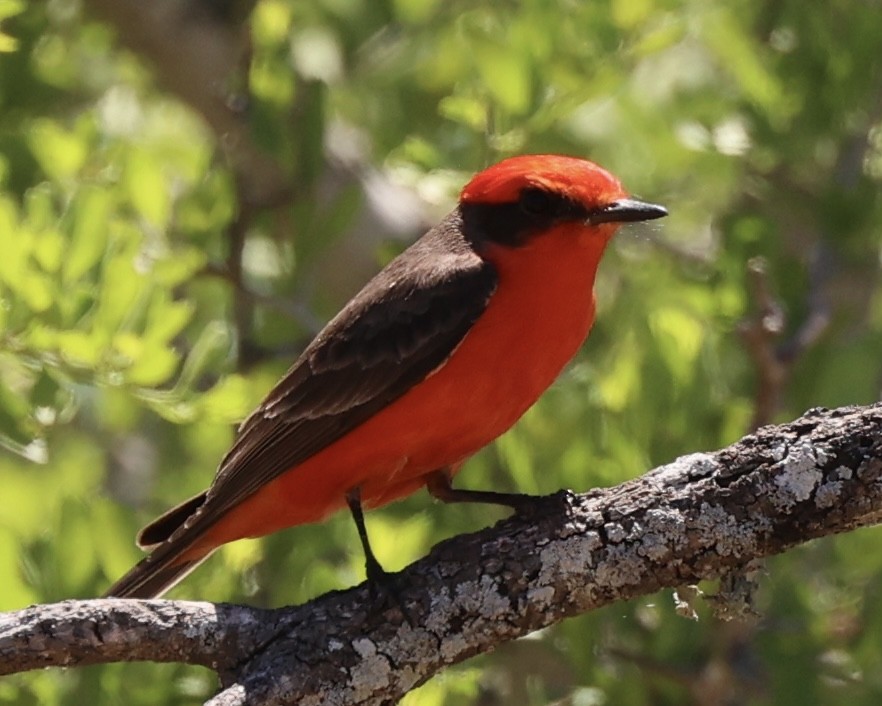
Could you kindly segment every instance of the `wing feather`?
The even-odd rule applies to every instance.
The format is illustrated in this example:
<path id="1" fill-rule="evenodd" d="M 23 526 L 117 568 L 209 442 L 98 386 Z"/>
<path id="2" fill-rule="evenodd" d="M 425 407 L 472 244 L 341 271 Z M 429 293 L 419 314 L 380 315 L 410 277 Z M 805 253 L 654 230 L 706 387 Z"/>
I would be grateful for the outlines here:
<path id="1" fill-rule="evenodd" d="M 195 538 L 228 510 L 286 471 L 293 468 L 346 434 L 420 382 L 452 354 L 486 307 L 497 283 L 494 267 L 480 258 L 463 238 L 459 213 L 455 212 L 381 271 L 316 337 L 254 413 L 242 424 L 236 442 L 222 461 L 204 504 L 171 538 Z"/>

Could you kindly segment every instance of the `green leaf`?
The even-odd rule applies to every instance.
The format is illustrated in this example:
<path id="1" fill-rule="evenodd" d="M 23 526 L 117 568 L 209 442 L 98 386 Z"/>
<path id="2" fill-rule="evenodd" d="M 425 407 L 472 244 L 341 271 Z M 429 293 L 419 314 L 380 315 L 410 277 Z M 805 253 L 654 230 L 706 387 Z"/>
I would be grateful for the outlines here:
<path id="1" fill-rule="evenodd" d="M 23 12 L 27 6 L 24 0 L 0 0 L 0 24 L 4 20 L 15 16 Z M 0 52 L 10 52 L 18 50 L 19 40 L 4 31 L 0 30 Z"/>
<path id="2" fill-rule="evenodd" d="M 173 287 L 188 280 L 205 267 L 207 260 L 206 253 L 196 248 L 178 248 L 169 257 L 158 260 L 153 265 L 151 273 L 153 280 L 158 284 L 167 287 Z"/>
<path id="3" fill-rule="evenodd" d="M 177 368 L 179 361 L 179 355 L 172 349 L 156 345 L 150 345 L 145 347 L 138 359 L 125 371 L 125 379 L 132 384 L 147 387 L 154 387 L 166 382 L 171 378 Z"/>
<path id="4" fill-rule="evenodd" d="M 54 303 L 56 289 L 54 285 L 54 281 L 49 277 L 40 273 L 31 272 L 27 277 L 19 283 L 18 291 L 26 304 L 33 312 L 43 312 L 49 309 Z"/>
<path id="5" fill-rule="evenodd" d="M 0 53 L 6 53 L 15 51 L 18 49 L 19 43 L 16 38 L 0 30 Z"/>
<path id="6" fill-rule="evenodd" d="M 207 418 L 215 422 L 234 423 L 241 421 L 250 411 L 254 404 L 253 383 L 242 375 L 235 374 L 227 376 L 202 395 L 199 401 L 199 406 Z"/>
<path id="7" fill-rule="evenodd" d="M 439 103 L 439 112 L 443 117 L 466 126 L 476 131 L 485 130 L 487 125 L 487 107 L 484 102 L 469 96 L 460 96 L 454 95 L 443 98 Z"/>
<path id="8" fill-rule="evenodd" d="M 82 137 L 64 129 L 55 121 L 45 118 L 39 118 L 34 121 L 29 134 L 29 145 L 32 153 L 45 173 L 55 180 L 62 180 L 74 177 L 84 164 L 89 153 L 89 145 Z"/>
<path id="9" fill-rule="evenodd" d="M 525 56 L 514 48 L 499 46 L 488 42 L 475 48 L 475 57 L 478 71 L 488 92 L 501 106 L 507 112 L 516 115 L 524 113 L 530 105 L 532 82 L 529 65 Z"/>
<path id="10" fill-rule="evenodd" d="M 69 214 L 70 228 L 70 242 L 63 270 L 64 281 L 68 284 L 80 278 L 100 261 L 105 252 L 108 238 L 108 223 L 112 210 L 112 196 L 108 190 L 95 187 L 84 187 L 76 195 Z"/>
<path id="11" fill-rule="evenodd" d="M 149 283 L 144 276 L 135 269 L 135 249 L 127 249 L 116 253 L 104 262 L 100 294 L 94 320 L 94 329 L 96 334 L 108 338 L 121 328 L 126 328 L 126 323 L 138 319 L 143 313 L 144 301 L 149 294 Z"/>
<path id="12" fill-rule="evenodd" d="M 74 330 L 57 332 L 56 340 L 59 353 L 66 361 L 75 366 L 90 368 L 95 368 L 100 361 L 103 347 L 97 338 L 86 331 Z"/>
<path id="13" fill-rule="evenodd" d="M 167 180 L 163 173 L 162 162 L 151 152 L 145 149 L 133 149 L 128 152 L 124 174 L 123 183 L 129 199 L 136 211 L 151 225 L 158 229 L 164 230 L 167 226 L 172 207 Z"/>
<path id="14" fill-rule="evenodd" d="M 611 7 L 613 20 L 617 26 L 626 29 L 631 29 L 645 22 L 648 16 L 654 8 L 652 0 L 613 0 Z"/>
<path id="15" fill-rule="evenodd" d="M 0 20 L 7 19 L 23 13 L 27 6 L 26 0 L 0 0 Z"/>
<path id="16" fill-rule="evenodd" d="M 255 43 L 266 46 L 278 45 L 287 40 L 290 27 L 292 11 L 288 3 L 277 0 L 266 0 L 256 5 L 251 18 L 251 30 Z"/>
<path id="17" fill-rule="evenodd" d="M 27 399 L 16 390 L 6 384 L 0 378 L 0 446 L 18 455 L 35 460 L 40 460 L 33 455 L 39 450 L 30 446 L 34 441 L 33 429 L 29 423 L 30 406 Z"/>
<path id="18" fill-rule="evenodd" d="M 60 269 L 66 254 L 65 250 L 66 240 L 59 231 L 54 229 L 41 232 L 35 238 L 33 253 L 34 258 L 39 265 L 45 272 L 54 274 Z"/>
<path id="19" fill-rule="evenodd" d="M 213 322 L 204 328 L 186 359 L 176 386 L 178 390 L 188 390 L 193 388 L 197 379 L 209 364 L 212 359 L 228 349 L 230 341 L 229 333 L 226 326 L 218 322 Z"/>
<path id="20" fill-rule="evenodd" d="M 5 234 L 3 241 L 3 253 L 0 259 L 0 282 L 4 282 L 13 289 L 17 289 L 25 278 L 29 269 L 26 262 L 28 253 L 28 238 L 20 237 L 19 214 L 17 206 L 13 200 L 4 194 L 0 194 L 0 233 Z"/>
<path id="21" fill-rule="evenodd" d="M 167 343 L 180 333 L 186 325 L 192 318 L 195 309 L 193 303 L 188 301 L 167 301 L 163 296 L 159 295 L 153 299 L 149 308 L 144 331 L 144 337 L 155 343 Z"/>
<path id="22" fill-rule="evenodd" d="M 394 4 L 396 15 L 404 24 L 421 24 L 429 21 L 435 13 L 442 0 L 394 0 Z"/>

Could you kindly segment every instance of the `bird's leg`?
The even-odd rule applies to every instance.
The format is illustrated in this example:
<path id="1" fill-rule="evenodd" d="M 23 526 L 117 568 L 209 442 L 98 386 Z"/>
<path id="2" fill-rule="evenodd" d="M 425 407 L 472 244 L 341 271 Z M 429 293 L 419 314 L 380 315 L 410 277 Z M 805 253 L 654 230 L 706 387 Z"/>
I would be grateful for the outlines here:
<path id="1" fill-rule="evenodd" d="M 409 611 L 393 582 L 393 574 L 385 571 L 375 556 L 368 539 L 361 500 L 361 487 L 355 487 L 346 493 L 346 500 L 354 521 L 356 525 L 365 556 L 365 565 L 369 591 L 373 602 L 373 610 L 382 611 L 390 607 L 398 607 L 403 613 L 405 617 L 412 625 L 416 624 L 415 618 Z"/>
<path id="2" fill-rule="evenodd" d="M 361 487 L 356 487 L 346 492 L 346 500 L 357 529 L 364 553 L 366 573 L 369 583 L 373 586 L 388 583 L 390 574 L 384 570 L 382 566 L 376 558 L 370 545 L 365 524 L 361 500 Z"/>
<path id="3" fill-rule="evenodd" d="M 463 489 L 456 489 L 452 487 L 450 469 L 444 468 L 431 473 L 428 477 L 426 485 L 428 492 L 437 499 L 445 503 L 458 503 L 462 502 L 495 504 L 510 507 L 518 513 L 524 512 L 537 500 L 537 496 L 527 494 Z"/>

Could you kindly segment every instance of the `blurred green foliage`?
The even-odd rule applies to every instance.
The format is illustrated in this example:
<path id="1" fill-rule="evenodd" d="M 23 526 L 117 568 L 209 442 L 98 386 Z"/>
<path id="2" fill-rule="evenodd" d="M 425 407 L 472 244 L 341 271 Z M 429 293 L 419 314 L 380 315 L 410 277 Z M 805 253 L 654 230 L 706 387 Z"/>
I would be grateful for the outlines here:
<path id="1" fill-rule="evenodd" d="M 686 452 L 715 449 L 744 435 L 752 421 L 757 373 L 736 329 L 753 307 L 745 263 L 755 255 L 767 258 L 771 288 L 787 314 L 784 343 L 818 310 L 830 319 L 822 335 L 798 351 L 775 419 L 789 419 L 809 408 L 878 400 L 882 369 L 882 297 L 879 290 L 882 157 L 882 16 L 877 3 L 650 0 L 482 2 L 406 0 L 258 0 L 247 22 L 251 45 L 239 89 L 250 134 L 290 180 L 292 197 L 269 209 L 244 203 L 218 137 L 188 106 L 156 85 L 148 63 L 118 45 L 114 31 L 74 2 L 0 0 L 0 446 L 0 609 L 98 594 L 140 556 L 131 540 L 143 521 L 204 486 L 233 436 L 233 423 L 249 412 L 315 329 L 361 282 L 352 248 L 367 248 L 373 270 L 401 245 L 363 227 L 372 173 L 410 189 L 425 201 L 427 223 L 443 213 L 471 172 L 510 153 L 551 151 L 589 156 L 619 175 L 631 191 L 669 206 L 669 220 L 619 235 L 598 281 L 599 317 L 589 342 L 562 378 L 510 433 L 472 460 L 462 477 L 465 485 L 539 492 L 613 484 Z M 855 704 L 877 704 L 882 696 L 882 555 L 878 531 L 818 542 L 770 562 L 760 597 L 763 619 L 751 627 L 719 624 L 700 606 L 698 623 L 676 617 L 670 594 L 597 611 L 452 669 L 408 697 L 408 704 Z M 172 595 L 280 606 L 362 580 L 361 552 L 347 516 L 225 548 Z M 213 674 L 193 668 L 145 663 L 30 674 L 0 681 L 0 704 L 192 704 L 215 689 Z M 489 509 L 434 506 L 423 494 L 368 516 L 377 555 L 392 569 L 411 562 L 443 537 L 486 526 Z M 359 146 L 343 171 L 353 178 L 329 193 L 327 180 L 347 143 Z M 236 234 L 244 235 L 241 291 L 228 269 Z"/>

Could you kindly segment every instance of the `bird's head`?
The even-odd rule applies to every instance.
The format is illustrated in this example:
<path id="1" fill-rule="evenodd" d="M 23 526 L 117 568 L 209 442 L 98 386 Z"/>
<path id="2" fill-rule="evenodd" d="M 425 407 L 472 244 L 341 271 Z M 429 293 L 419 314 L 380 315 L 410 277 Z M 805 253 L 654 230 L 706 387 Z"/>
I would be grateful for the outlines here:
<path id="1" fill-rule="evenodd" d="M 609 237 L 620 223 L 656 219 L 668 214 L 663 207 L 629 198 L 617 178 L 591 161 L 560 155 L 523 155 L 504 160 L 477 174 L 461 191 L 460 205 L 466 227 L 482 240 L 510 246 L 522 245 L 535 235 L 545 232 L 550 228 L 564 224 L 592 228 L 601 236 Z"/>

